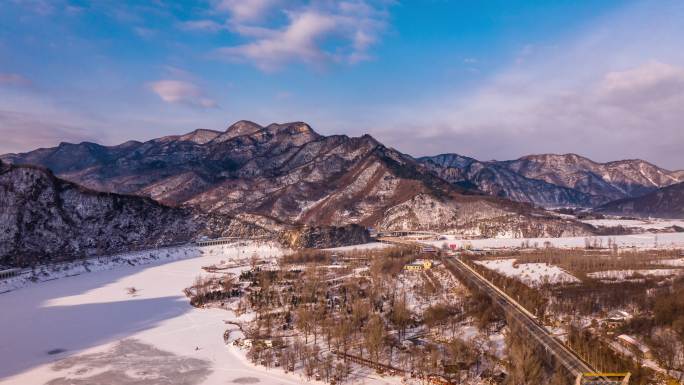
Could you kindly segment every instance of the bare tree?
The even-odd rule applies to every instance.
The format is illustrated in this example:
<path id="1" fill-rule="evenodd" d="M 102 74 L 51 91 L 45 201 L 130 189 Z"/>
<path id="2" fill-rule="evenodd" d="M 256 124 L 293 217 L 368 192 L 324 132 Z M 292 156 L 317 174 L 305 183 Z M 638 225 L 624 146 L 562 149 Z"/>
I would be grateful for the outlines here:
<path id="1" fill-rule="evenodd" d="M 364 341 L 367 349 L 372 358 L 377 362 L 379 362 L 379 354 L 382 348 L 383 342 L 385 335 L 384 325 L 381 316 L 374 314 L 370 317 L 369 321 L 364 330 Z"/>

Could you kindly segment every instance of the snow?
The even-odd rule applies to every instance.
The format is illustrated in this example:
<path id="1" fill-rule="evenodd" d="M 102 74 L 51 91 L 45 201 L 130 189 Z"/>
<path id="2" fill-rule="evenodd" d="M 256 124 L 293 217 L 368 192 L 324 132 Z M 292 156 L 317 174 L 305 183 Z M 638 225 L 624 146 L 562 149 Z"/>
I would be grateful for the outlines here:
<path id="1" fill-rule="evenodd" d="M 677 259 L 672 259 L 658 260 L 657 263 L 661 265 L 680 267 L 678 266 L 684 267 L 684 258 L 679 258 Z"/>
<path id="2" fill-rule="evenodd" d="M 632 220 L 622 219 L 596 219 L 594 220 L 582 220 L 582 222 L 595 226 L 600 226 L 613 227 L 617 226 L 641 228 L 645 230 L 650 229 L 659 229 L 657 230 L 668 228 L 674 226 L 684 227 L 684 220 L 649 219 L 649 220 L 636 219 Z"/>
<path id="3" fill-rule="evenodd" d="M 579 282 L 578 279 L 557 266 L 543 263 L 533 263 L 515 264 L 516 259 L 499 259 L 495 260 L 486 260 L 474 261 L 478 264 L 495 271 L 508 277 L 515 278 L 521 281 L 531 287 L 537 287 L 545 283 L 555 284 L 559 284 Z"/>
<path id="4" fill-rule="evenodd" d="M 232 244 L 203 247 L 189 245 L 131 252 L 61 263 L 57 263 L 40 267 L 32 270 L 28 269 L 18 276 L 4 280 L 0 280 L 0 294 L 39 282 L 42 282 L 89 273 L 114 269 L 122 266 L 141 265 L 164 261 L 166 262 L 189 258 L 195 258 L 205 254 L 224 253 L 225 257 L 235 258 L 239 256 L 248 257 L 255 253 L 267 253 L 277 246 L 271 243 L 249 244 L 242 242 L 237 242 Z"/>
<path id="5" fill-rule="evenodd" d="M 640 270 L 618 270 L 602 271 L 590 273 L 587 274 L 588 277 L 599 279 L 616 280 L 620 280 L 637 275 L 659 277 L 676 275 L 684 272 L 682 269 L 644 269 Z"/>
<path id="6" fill-rule="evenodd" d="M 360 250 L 382 249 L 384 248 L 393 247 L 396 245 L 380 242 L 373 242 L 369 243 L 355 245 L 324 249 L 328 251 L 337 251 L 342 252 Z"/>
<path id="7" fill-rule="evenodd" d="M 549 242 L 552 246 L 560 248 L 585 248 L 585 239 L 596 240 L 601 241 L 603 246 L 607 247 L 609 238 L 617 243 L 619 247 L 634 247 L 644 249 L 663 248 L 684 248 L 684 233 L 660 233 L 658 234 L 639 234 L 612 236 L 572 237 L 550 238 L 495 238 L 473 239 L 460 239 L 452 235 L 444 235 L 448 240 L 424 241 L 440 248 L 443 243 L 454 243 L 459 247 L 467 245 L 476 248 L 509 248 L 520 247 L 522 242 L 528 241 L 531 246 L 543 247 L 545 242 Z"/>
<path id="8" fill-rule="evenodd" d="M 29 285 L 17 290 L 0 295 L 0 305 L 3 309 L 0 321 L 0 358 L 0 384 L 41 384 L 60 377 L 80 378 L 115 369 L 116 363 L 108 364 L 103 367 L 87 367 L 94 362 L 91 356 L 83 356 L 75 368 L 53 366 L 54 361 L 83 354 L 98 354 L 102 357 L 117 357 L 111 353 L 121 341 L 130 344 L 132 340 L 186 360 L 196 359 L 207 364 L 206 376 L 197 379 L 204 384 L 225 384 L 240 378 L 252 377 L 260 380 L 260 385 L 297 384 L 302 382 L 298 376 L 285 374 L 281 371 L 256 367 L 246 362 L 239 351 L 224 344 L 222 335 L 227 327 L 223 322 L 234 317 L 230 312 L 217 309 L 198 309 L 191 307 L 182 292 L 202 272 L 201 267 L 229 259 L 247 257 L 255 252 L 264 257 L 280 255 L 283 251 L 271 245 L 251 245 L 241 246 L 216 246 L 201 248 L 204 253 L 202 257 L 163 261 L 135 266 L 126 265 L 106 270 Z M 148 376 L 163 376 L 158 367 L 150 366 Z M 134 297 L 127 293 L 128 286 L 139 290 Z M 135 382 L 142 384 L 157 383 L 152 382 Z"/>
<path id="9" fill-rule="evenodd" d="M 52 264 L 33 269 L 25 269 L 20 275 L 0 282 L 0 293 L 21 288 L 34 283 L 75 276 L 86 273 L 108 270 L 127 265 L 142 265 L 162 261 L 171 261 L 180 259 L 198 257 L 202 253 L 199 248 L 191 246 L 178 247 L 132 252 L 83 260 Z"/>

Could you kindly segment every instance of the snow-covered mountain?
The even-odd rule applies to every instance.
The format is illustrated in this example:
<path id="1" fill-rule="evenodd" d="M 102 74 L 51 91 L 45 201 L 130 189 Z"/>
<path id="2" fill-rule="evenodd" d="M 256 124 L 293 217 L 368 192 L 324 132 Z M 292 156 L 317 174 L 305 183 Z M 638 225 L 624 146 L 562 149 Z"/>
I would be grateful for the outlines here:
<path id="1" fill-rule="evenodd" d="M 684 183 L 678 183 L 657 190 L 648 194 L 634 198 L 627 198 L 614 201 L 599 207 L 595 211 L 608 214 L 624 216 L 647 217 L 672 218 L 684 218 Z"/>
<path id="2" fill-rule="evenodd" d="M 553 154 L 533 155 L 509 161 L 493 161 L 483 162 L 453 153 L 418 159 L 423 163 L 435 174 L 453 183 L 464 185 L 471 185 L 489 194 L 508 198 L 513 200 L 532 203 L 546 207 L 572 206 L 579 207 L 595 207 L 613 200 L 640 196 L 669 185 L 684 181 L 684 171 L 671 172 L 641 160 L 628 160 L 605 163 L 599 163 L 574 154 L 557 155 Z"/>
<path id="3" fill-rule="evenodd" d="M 452 183 L 464 186 L 471 186 L 491 195 L 497 196 L 521 202 L 526 202 L 545 207 L 559 207 L 570 206 L 591 207 L 608 201 L 609 199 L 589 194 L 570 188 L 558 185 L 539 179 L 530 178 L 512 170 L 497 162 L 481 162 L 475 159 L 461 156 L 456 154 L 444 154 L 436 156 L 419 158 L 427 168 L 440 177 Z"/>
<path id="4" fill-rule="evenodd" d="M 251 122 L 239 121 L 223 132 L 200 130 L 184 135 L 163 137 L 143 143 L 131 142 L 109 147 L 91 143 L 63 144 L 54 148 L 3 156 L 8 161 L 19 164 L 28 163 L 51 167 L 60 177 L 96 190 L 145 196 L 169 205 L 181 205 L 200 212 L 236 216 L 245 214 L 274 219 L 285 224 L 332 225 L 337 226 L 355 224 L 391 229 L 455 229 L 473 235 L 491 235 L 504 234 L 533 236 L 588 233 L 591 229 L 576 223 L 567 223 L 530 207 L 456 186 L 429 172 L 424 165 L 409 156 L 384 146 L 369 135 L 350 137 L 343 135 L 321 136 L 305 123 L 273 124 L 263 127 Z"/>

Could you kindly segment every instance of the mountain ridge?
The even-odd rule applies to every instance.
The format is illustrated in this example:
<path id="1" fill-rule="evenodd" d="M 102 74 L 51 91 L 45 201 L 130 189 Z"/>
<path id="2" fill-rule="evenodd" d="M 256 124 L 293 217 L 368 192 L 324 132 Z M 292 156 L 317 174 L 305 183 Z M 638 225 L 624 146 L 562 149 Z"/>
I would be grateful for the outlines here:
<path id="1" fill-rule="evenodd" d="M 193 208 L 202 212 L 235 216 L 243 213 L 274 218 L 291 224 L 339 226 L 353 224 L 391 229 L 455 229 L 476 237 L 484 228 L 490 234 L 496 234 L 498 228 L 510 234 L 537 236 L 563 233 L 586 234 L 591 230 L 580 224 L 562 224 L 540 211 L 533 217 L 534 208 L 451 184 L 427 171 L 424 165 L 410 156 L 385 146 L 370 135 L 351 137 L 344 135 L 321 136 L 304 122 L 274 123 L 264 127 L 249 121 L 240 121 L 231 125 L 221 135 L 214 131 L 196 131 L 183 135 L 172 135 L 144 142 L 110 147 L 90 144 L 71 145 L 0 157 L 14 163 L 27 162 L 56 168 L 60 177 L 96 190 L 147 196 L 167 205 Z M 495 217 L 500 227 L 483 227 L 482 223 Z M 198 132 L 202 134 L 201 141 L 193 140 Z"/>
<path id="2" fill-rule="evenodd" d="M 419 158 L 432 172 L 453 183 L 471 183 L 481 190 L 491 194 L 550 208 L 565 206 L 592 208 L 614 200 L 633 197 L 649 193 L 667 185 L 684 181 L 684 172 L 665 170 L 643 160 L 621 160 L 601 163 L 573 153 L 563 154 L 538 154 L 524 156 L 514 160 L 481 162 L 473 158 L 451 153 Z"/>
<path id="3" fill-rule="evenodd" d="M 595 209 L 595 212 L 614 215 L 644 217 L 656 217 L 674 219 L 684 219 L 684 182 L 664 187 L 653 192 L 638 197 L 622 199 L 610 202 Z"/>

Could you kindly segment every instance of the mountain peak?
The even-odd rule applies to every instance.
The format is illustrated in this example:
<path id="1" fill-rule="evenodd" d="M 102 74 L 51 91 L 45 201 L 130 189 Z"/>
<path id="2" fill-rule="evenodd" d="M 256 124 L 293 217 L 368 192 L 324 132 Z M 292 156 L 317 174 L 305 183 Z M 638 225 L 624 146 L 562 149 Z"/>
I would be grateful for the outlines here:
<path id="1" fill-rule="evenodd" d="M 315 141 L 323 137 L 317 133 L 307 124 L 307 123 L 296 121 L 298 122 L 281 123 L 283 124 L 273 123 L 267 126 L 264 131 L 271 135 L 279 137 L 291 144 L 299 146 L 309 142 Z"/>
<path id="2" fill-rule="evenodd" d="M 251 121 L 245 120 L 241 120 L 234 123 L 227 128 L 225 132 L 217 136 L 214 140 L 218 142 L 223 142 L 240 136 L 252 134 L 259 131 L 264 128 L 258 124 Z"/>
<path id="3" fill-rule="evenodd" d="M 204 144 L 209 142 L 214 139 L 222 133 L 212 130 L 204 129 L 200 128 L 179 137 L 178 139 L 181 141 L 188 141 L 193 142 L 199 144 Z"/>
<path id="4" fill-rule="evenodd" d="M 263 127 L 256 123 L 248 120 L 239 120 L 228 127 L 225 132 L 228 133 L 230 132 L 237 133 L 240 135 L 242 135 L 257 131 L 263 129 Z"/>
<path id="5" fill-rule="evenodd" d="M 595 162 L 583 156 L 573 153 L 558 154 L 552 153 L 545 153 L 541 154 L 536 154 L 524 156 L 517 160 L 527 160 L 547 162 L 552 161 L 561 161 L 568 162 L 566 161 L 577 162 L 588 162 L 595 163 Z"/>
<path id="6" fill-rule="evenodd" d="M 271 132 L 278 133 L 301 134 L 317 136 L 321 136 L 313 130 L 311 126 L 304 122 L 296 121 L 297 122 L 279 123 L 272 123 L 265 128 Z"/>

